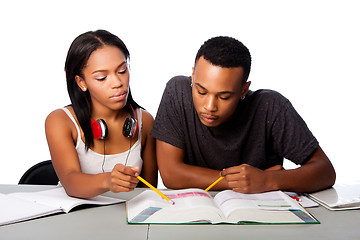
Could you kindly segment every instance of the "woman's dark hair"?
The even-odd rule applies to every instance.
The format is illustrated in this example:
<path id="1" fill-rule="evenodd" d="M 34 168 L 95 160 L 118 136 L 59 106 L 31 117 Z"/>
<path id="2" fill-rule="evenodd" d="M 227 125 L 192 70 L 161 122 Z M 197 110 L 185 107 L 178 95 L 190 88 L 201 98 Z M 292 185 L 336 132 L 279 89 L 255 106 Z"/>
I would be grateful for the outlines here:
<path id="1" fill-rule="evenodd" d="M 94 144 L 94 139 L 91 127 L 91 123 L 90 119 L 91 115 L 91 101 L 89 91 L 82 91 L 76 82 L 75 77 L 77 75 L 83 78 L 83 70 L 92 52 L 104 46 L 114 46 L 119 48 L 123 53 L 128 62 L 130 58 L 130 54 L 126 46 L 120 38 L 105 30 L 99 30 L 95 31 L 91 31 L 81 34 L 74 40 L 69 48 L 65 64 L 65 68 L 68 93 L 75 113 L 81 127 L 84 133 L 86 150 Z M 141 107 L 133 100 L 130 89 L 129 90 L 127 102 L 125 108 L 129 108 L 129 104 L 135 109 Z"/>
<path id="2" fill-rule="evenodd" d="M 206 60 L 211 62 L 213 65 L 218 66 L 225 68 L 239 67 L 243 67 L 244 71 L 244 77 L 243 81 L 246 82 L 250 73 L 251 65 L 251 57 L 250 53 L 248 49 L 244 44 L 237 40 L 231 37 L 219 36 L 220 37 L 215 37 L 205 41 L 198 51 L 195 60 L 195 65 L 199 58 L 203 56 Z"/>

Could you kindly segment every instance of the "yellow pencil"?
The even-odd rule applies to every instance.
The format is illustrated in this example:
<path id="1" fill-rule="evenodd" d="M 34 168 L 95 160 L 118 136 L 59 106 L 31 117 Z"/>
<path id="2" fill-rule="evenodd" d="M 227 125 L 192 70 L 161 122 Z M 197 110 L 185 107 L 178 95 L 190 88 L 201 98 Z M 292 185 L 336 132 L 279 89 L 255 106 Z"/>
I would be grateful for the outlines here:
<path id="1" fill-rule="evenodd" d="M 219 178 L 208 187 L 204 190 L 207 191 L 209 190 L 220 181 L 225 177 L 222 176 Z"/>
<path id="2" fill-rule="evenodd" d="M 171 199 L 164 195 L 164 194 L 154 187 L 144 179 L 142 177 L 138 176 L 137 177 L 138 179 L 150 188 L 157 193 L 163 198 L 173 205 L 175 204 L 175 202 L 171 200 Z"/>

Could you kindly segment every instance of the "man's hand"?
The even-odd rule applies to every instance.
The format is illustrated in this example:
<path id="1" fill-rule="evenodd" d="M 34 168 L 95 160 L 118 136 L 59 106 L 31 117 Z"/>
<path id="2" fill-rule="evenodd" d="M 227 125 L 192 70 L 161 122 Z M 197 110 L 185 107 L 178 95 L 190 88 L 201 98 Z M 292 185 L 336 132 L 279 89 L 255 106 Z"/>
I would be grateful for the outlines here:
<path id="1" fill-rule="evenodd" d="M 232 167 L 225 169 L 220 174 L 225 177 L 225 178 L 228 183 L 229 188 L 237 192 L 246 193 L 257 193 L 269 191 L 274 190 L 269 183 L 269 178 L 268 171 L 276 171 L 283 170 L 283 168 L 280 164 L 269 168 L 265 170 L 261 170 L 255 167 L 251 166 L 247 164 L 243 164 L 241 165 Z"/>

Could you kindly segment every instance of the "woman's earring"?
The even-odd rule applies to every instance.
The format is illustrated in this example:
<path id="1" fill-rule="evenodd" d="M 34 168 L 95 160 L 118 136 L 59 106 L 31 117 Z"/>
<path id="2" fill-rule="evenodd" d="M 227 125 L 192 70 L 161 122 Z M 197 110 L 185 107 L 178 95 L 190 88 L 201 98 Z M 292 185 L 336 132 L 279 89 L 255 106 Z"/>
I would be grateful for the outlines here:
<path id="1" fill-rule="evenodd" d="M 244 100 L 245 99 L 245 95 L 241 97 L 241 100 Z"/>

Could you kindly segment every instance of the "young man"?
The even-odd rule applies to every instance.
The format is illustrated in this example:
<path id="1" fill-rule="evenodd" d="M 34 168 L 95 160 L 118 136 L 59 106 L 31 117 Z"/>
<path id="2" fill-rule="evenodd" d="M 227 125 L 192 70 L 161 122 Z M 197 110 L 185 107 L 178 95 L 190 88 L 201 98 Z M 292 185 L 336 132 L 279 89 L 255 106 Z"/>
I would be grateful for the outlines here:
<path id="1" fill-rule="evenodd" d="M 242 43 L 235 39 L 228 37 L 215 37 L 207 41 L 202 45 L 197 54 L 191 78 L 182 76 L 175 77 L 168 82 L 160 104 L 151 134 L 157 139 L 157 157 L 159 170 L 165 186 L 174 189 L 195 187 L 200 188 L 206 188 L 221 175 L 226 177 L 211 189 L 214 190 L 232 189 L 243 193 L 255 193 L 276 190 L 282 190 L 300 192 L 310 192 L 319 190 L 333 185 L 335 181 L 335 172 L 331 163 L 319 145 L 316 139 L 288 100 L 275 91 L 267 90 L 249 91 L 251 82 L 247 80 L 250 72 L 251 58 L 249 51 Z M 287 170 L 282 168 L 284 157 L 301 166 L 295 169 Z"/>

